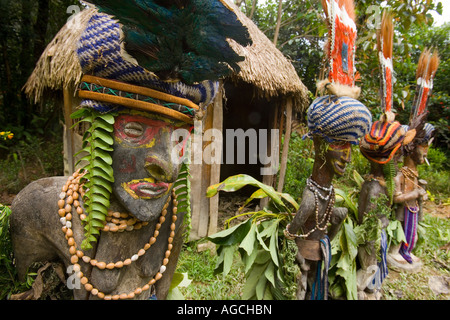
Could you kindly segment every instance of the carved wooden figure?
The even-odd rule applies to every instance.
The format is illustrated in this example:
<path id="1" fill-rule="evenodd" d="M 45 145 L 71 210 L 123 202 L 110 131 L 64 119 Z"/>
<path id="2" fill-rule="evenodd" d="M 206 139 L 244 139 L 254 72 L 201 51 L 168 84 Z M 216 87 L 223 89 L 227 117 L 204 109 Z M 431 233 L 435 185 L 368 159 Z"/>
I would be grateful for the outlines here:
<path id="1" fill-rule="evenodd" d="M 397 203 L 397 220 L 403 221 L 406 240 L 400 247 L 396 246 L 391 247 L 388 257 L 388 261 L 390 265 L 399 269 L 413 272 L 418 271 L 421 267 L 421 261 L 411 253 L 417 241 L 417 225 L 422 213 L 422 201 L 426 200 L 427 196 L 424 186 L 427 183 L 420 183 L 418 175 L 417 166 L 423 164 L 425 161 L 429 145 L 431 144 L 435 129 L 431 124 L 425 123 L 428 111 L 427 109 L 433 86 L 433 80 L 439 64 L 439 57 L 436 49 L 424 49 L 419 59 L 416 75 L 417 82 L 415 95 L 411 110 L 409 127 L 409 131 L 416 133 L 411 142 L 407 144 L 403 149 L 404 157 L 404 165 L 400 170 L 396 178 L 397 192 L 393 200 Z"/>
<path id="2" fill-rule="evenodd" d="M 83 120 L 91 122 L 91 131 L 83 138 L 88 147 L 88 165 L 70 177 L 53 177 L 34 182 L 19 193 L 12 206 L 11 232 L 18 271 L 22 278 L 32 262 L 61 260 L 69 273 L 68 286 L 74 289 L 74 299 L 147 299 L 152 296 L 163 300 L 167 295 L 182 243 L 182 225 L 184 212 L 179 212 L 174 183 L 178 178 L 185 141 L 171 141 L 174 130 L 184 129 L 183 139 L 187 139 L 196 118 L 200 120 L 219 89 L 219 79 L 241 69 L 237 63 L 245 59 L 235 52 L 227 41 L 232 39 L 243 46 L 253 43 L 247 30 L 224 0 L 198 1 L 93 1 L 98 10 L 91 18 L 76 44 L 75 49 L 83 74 L 78 92 L 81 99 L 80 110 L 92 112 Z M 102 151 L 92 148 L 94 141 Z M 84 240 L 94 248 L 82 245 Z M 109 120 L 97 122 L 109 115 Z M 103 160 L 103 167 L 95 164 Z"/>
<path id="3" fill-rule="evenodd" d="M 307 182 L 307 187 L 304 191 L 299 209 L 291 224 L 287 228 L 286 233 L 288 237 L 294 238 L 298 247 L 297 259 L 301 269 L 301 278 L 298 283 L 297 296 L 298 300 L 323 298 L 327 298 L 326 285 L 321 287 L 324 283 L 316 283 L 317 273 L 321 273 L 321 263 L 329 264 L 331 257 L 329 250 L 329 241 L 333 239 L 347 215 L 347 208 L 334 208 L 335 194 L 332 184 L 332 180 L 335 175 L 341 176 L 344 172 L 346 164 L 351 160 L 351 148 L 350 143 L 336 144 L 328 144 L 322 138 L 315 136 L 314 143 L 316 152 L 312 175 Z M 303 231 L 301 236 L 295 236 L 299 229 Z M 315 283 L 318 291 L 311 291 Z M 322 281 L 327 282 L 326 276 Z"/>
<path id="4" fill-rule="evenodd" d="M 393 45 L 394 29 L 392 13 L 385 11 L 382 16 L 381 27 L 378 31 L 377 36 L 378 57 L 380 70 L 380 89 L 382 118 L 378 121 L 374 122 L 369 133 L 361 140 L 360 149 L 363 155 L 370 161 L 370 175 L 366 177 L 359 194 L 358 211 L 358 225 L 365 225 L 366 229 L 380 228 L 382 233 L 378 236 L 378 230 L 367 230 L 369 234 L 376 234 L 378 239 L 369 239 L 358 248 L 358 258 L 361 267 L 357 272 L 357 279 L 358 299 L 380 299 L 382 282 L 388 273 L 386 260 L 387 244 L 387 236 L 385 230 L 389 223 L 388 218 L 383 212 L 379 206 L 385 206 L 388 213 L 392 204 L 394 191 L 392 186 L 396 171 L 396 157 L 405 139 L 406 132 L 399 122 L 394 121 L 395 115 L 392 111 L 393 103 Z M 380 203 L 379 197 L 386 196 L 387 201 Z M 375 217 L 368 214 L 375 214 Z"/>
<path id="5" fill-rule="evenodd" d="M 405 139 L 405 131 L 399 122 L 390 122 L 385 120 L 375 122 L 372 126 L 371 131 L 361 140 L 360 149 L 363 155 L 369 160 L 371 168 L 369 176 L 365 180 L 361 188 L 358 205 L 358 224 L 363 225 L 366 219 L 372 219 L 367 215 L 377 209 L 377 204 L 378 200 L 382 195 L 386 196 L 387 201 L 378 205 L 383 205 L 387 208 L 391 207 L 395 191 L 392 186 L 396 171 L 396 155 L 400 149 Z M 359 299 L 381 299 L 380 292 L 382 283 L 388 272 L 386 259 L 387 247 L 387 237 L 385 230 L 389 223 L 389 218 L 381 212 L 376 212 L 376 218 L 380 220 L 381 238 L 376 240 L 369 240 L 358 248 L 358 257 L 361 267 L 357 272 L 357 279 L 358 295 Z M 375 226 L 369 225 L 368 229 Z M 381 242 L 375 245 L 375 241 Z M 380 250 L 376 250 L 379 246 Z"/>
<path id="6" fill-rule="evenodd" d="M 175 142 L 170 141 L 172 132 L 184 124 L 154 114 L 129 111 L 118 115 L 114 129 L 114 181 L 110 209 L 110 218 L 93 249 L 83 252 L 80 247 L 84 234 L 83 226 L 79 215 L 84 213 L 80 185 L 80 176 L 77 172 L 71 177 L 55 177 L 42 179 L 32 183 L 19 193 L 12 205 L 11 230 L 17 268 L 20 276 L 24 277 L 29 266 L 36 261 L 51 261 L 62 260 L 68 269 L 69 276 L 68 285 L 74 287 L 74 299 L 101 299 L 132 298 L 146 299 L 155 294 L 158 299 L 164 299 L 167 295 L 182 243 L 182 229 L 183 213 L 178 213 L 176 207 L 177 202 L 172 193 L 172 186 L 178 175 L 180 164 L 173 163 L 171 156 Z M 72 210 L 67 210 L 64 216 L 59 215 L 61 196 L 64 191 L 72 194 L 71 200 L 65 198 L 64 209 L 67 204 L 72 206 Z M 76 274 L 78 268 L 82 272 L 82 276 Z M 70 222 L 69 229 L 66 222 Z"/>
<path id="7" fill-rule="evenodd" d="M 425 137 L 416 139 L 412 150 L 405 156 L 403 165 L 395 178 L 396 188 L 396 193 L 394 197 L 394 202 L 397 203 L 396 218 L 403 223 L 406 242 L 395 246 L 390 249 L 389 260 L 391 266 L 401 270 L 414 272 L 420 270 L 422 263 L 412 252 L 417 241 L 417 224 L 423 217 L 423 202 L 427 200 L 428 196 L 425 187 L 427 182 L 419 178 L 418 171 L 418 166 L 425 163 L 428 150 L 434 131 L 434 127 L 427 123 L 424 129 Z"/>
<path id="8" fill-rule="evenodd" d="M 297 299 L 312 299 L 316 300 L 327 299 L 328 295 L 328 270 L 331 258 L 331 248 L 330 241 L 338 231 L 347 214 L 347 208 L 334 208 L 335 195 L 332 183 L 333 177 L 344 175 L 346 164 L 351 160 L 351 144 L 358 144 L 358 140 L 369 130 L 372 120 L 369 110 L 357 100 L 361 89 L 355 85 L 355 48 L 357 34 L 353 0 L 322 0 L 322 6 L 325 12 L 327 25 L 330 31 L 325 51 L 327 62 L 327 78 L 317 83 L 318 90 L 326 93 L 313 101 L 308 110 L 307 115 L 309 133 L 305 136 L 313 139 L 315 151 L 315 160 L 311 176 L 307 181 L 307 186 L 304 191 L 301 204 L 291 224 L 286 227 L 285 234 L 289 239 L 295 239 L 298 247 L 297 258 L 302 274 L 298 284 Z"/>
<path id="9" fill-rule="evenodd" d="M 371 115 L 368 109 L 358 101 L 348 97 L 324 96 L 316 99 L 308 109 L 308 126 L 310 131 L 306 136 L 313 137 L 315 152 L 315 159 L 312 174 L 303 193 L 301 204 L 292 222 L 287 227 L 284 233 L 287 237 L 296 241 L 298 248 L 297 258 L 302 274 L 298 284 L 297 299 L 327 299 L 327 274 L 331 257 L 330 241 L 337 233 L 347 214 L 347 208 L 334 208 L 335 195 L 332 183 L 333 178 L 344 174 L 346 165 L 351 159 L 351 144 L 357 144 L 359 139 L 367 132 L 371 124 Z"/>

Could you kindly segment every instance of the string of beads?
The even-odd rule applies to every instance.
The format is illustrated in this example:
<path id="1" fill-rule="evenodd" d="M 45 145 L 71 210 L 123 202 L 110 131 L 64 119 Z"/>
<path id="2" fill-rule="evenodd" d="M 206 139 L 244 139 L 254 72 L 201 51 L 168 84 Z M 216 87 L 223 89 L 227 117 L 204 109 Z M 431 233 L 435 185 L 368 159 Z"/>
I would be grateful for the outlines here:
<path id="1" fill-rule="evenodd" d="M 74 270 L 84 288 L 93 295 L 105 300 L 131 299 L 145 291 L 149 290 L 153 284 L 161 278 L 167 267 L 173 246 L 173 241 L 175 234 L 177 215 L 177 203 L 175 192 L 172 190 L 173 206 L 173 212 L 168 241 L 168 247 L 161 265 L 159 272 L 146 284 L 142 287 L 137 288 L 132 292 L 113 295 L 107 295 L 100 291 L 91 284 L 88 279 L 81 271 L 81 267 L 78 262 L 83 262 L 101 270 L 108 269 L 110 270 L 127 266 L 136 261 L 147 252 L 156 241 L 159 234 L 159 230 L 166 219 L 167 209 L 171 200 L 170 195 L 164 206 L 157 224 L 153 235 L 145 245 L 137 253 L 122 261 L 112 262 L 108 262 L 98 261 L 84 254 L 84 252 L 78 249 L 72 228 L 72 207 L 78 214 L 82 222 L 86 217 L 79 201 L 79 197 L 82 197 L 84 193 L 80 180 L 83 175 L 78 171 L 71 176 L 63 187 L 58 203 L 60 220 L 63 226 L 62 228 L 69 247 L 69 252 L 71 256 L 70 260 Z M 119 232 L 137 230 L 149 223 L 139 221 L 135 218 L 129 218 L 128 214 L 110 211 L 102 231 L 107 232 Z"/>
<path id="2" fill-rule="evenodd" d="M 301 238 L 306 238 L 316 230 L 325 231 L 331 218 L 335 201 L 335 192 L 333 187 L 331 184 L 329 188 L 321 186 L 310 177 L 307 180 L 307 185 L 309 189 L 313 192 L 315 201 L 315 215 L 316 223 L 315 227 L 305 234 L 298 235 L 289 233 L 289 228 L 290 224 L 287 225 L 284 233 L 286 237 L 290 239 Z M 319 207 L 319 198 L 325 201 L 328 201 L 327 206 L 323 215 L 320 220 Z M 327 192 L 323 196 L 320 191 Z"/>

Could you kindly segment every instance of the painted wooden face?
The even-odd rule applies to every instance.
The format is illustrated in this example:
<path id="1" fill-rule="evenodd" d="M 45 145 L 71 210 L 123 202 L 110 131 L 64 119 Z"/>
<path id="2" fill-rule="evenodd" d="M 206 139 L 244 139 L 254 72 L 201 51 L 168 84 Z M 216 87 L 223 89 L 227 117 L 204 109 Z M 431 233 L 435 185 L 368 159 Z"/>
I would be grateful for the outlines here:
<path id="1" fill-rule="evenodd" d="M 425 157 L 426 159 L 429 147 L 429 145 L 427 144 L 421 144 L 423 145 L 418 145 L 414 148 L 411 158 L 412 156 L 413 161 L 418 165 L 423 164 L 425 161 Z"/>
<path id="2" fill-rule="evenodd" d="M 177 178 L 181 164 L 173 159 L 173 152 L 181 156 L 179 147 L 185 144 L 183 140 L 172 141 L 172 135 L 176 129 L 183 129 L 189 131 L 189 127 L 182 122 L 174 121 L 164 117 L 154 114 L 132 111 L 119 113 L 116 119 L 114 127 L 114 142 L 113 163 L 114 177 L 113 192 L 121 203 L 129 212 L 142 221 L 152 221 L 158 217 L 170 194 L 173 184 Z"/>
<path id="3" fill-rule="evenodd" d="M 342 176 L 345 172 L 346 165 L 351 161 L 351 146 L 349 142 L 342 143 L 334 143 L 329 145 L 327 151 L 326 156 L 327 160 L 327 164 L 332 171 L 339 176 Z"/>

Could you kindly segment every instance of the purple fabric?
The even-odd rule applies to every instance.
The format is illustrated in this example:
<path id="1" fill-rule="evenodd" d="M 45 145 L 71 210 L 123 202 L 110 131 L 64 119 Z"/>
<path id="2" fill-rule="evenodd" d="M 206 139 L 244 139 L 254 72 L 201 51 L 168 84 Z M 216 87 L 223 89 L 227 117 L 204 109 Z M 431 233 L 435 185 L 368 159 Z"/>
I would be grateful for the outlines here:
<path id="1" fill-rule="evenodd" d="M 411 264 L 413 262 L 410 254 L 414 248 L 417 241 L 417 235 L 418 213 L 418 207 L 413 207 L 409 208 L 405 205 L 404 212 L 404 230 L 406 242 L 402 243 L 401 247 L 399 252 L 406 261 Z"/>

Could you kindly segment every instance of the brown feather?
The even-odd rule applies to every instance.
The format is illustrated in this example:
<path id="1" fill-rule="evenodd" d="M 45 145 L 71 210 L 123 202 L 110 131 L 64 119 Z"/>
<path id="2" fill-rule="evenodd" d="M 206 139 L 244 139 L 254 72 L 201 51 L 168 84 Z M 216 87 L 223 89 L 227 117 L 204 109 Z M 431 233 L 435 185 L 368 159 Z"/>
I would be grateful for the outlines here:
<path id="1" fill-rule="evenodd" d="M 394 28 L 392 14 L 390 11 L 384 11 L 383 14 L 381 24 L 381 29 L 380 31 L 383 42 L 383 46 L 382 46 L 384 58 L 391 58 L 392 60 L 393 52 L 393 48 Z"/>
<path id="2" fill-rule="evenodd" d="M 434 78 L 436 72 L 438 68 L 440 61 L 439 55 L 438 54 L 437 49 L 434 49 L 433 53 L 432 53 L 429 60 L 429 64 L 426 77 L 427 81 L 433 78 Z"/>

